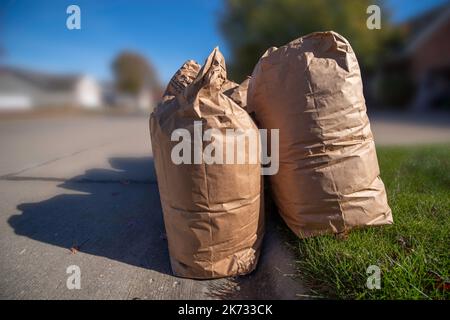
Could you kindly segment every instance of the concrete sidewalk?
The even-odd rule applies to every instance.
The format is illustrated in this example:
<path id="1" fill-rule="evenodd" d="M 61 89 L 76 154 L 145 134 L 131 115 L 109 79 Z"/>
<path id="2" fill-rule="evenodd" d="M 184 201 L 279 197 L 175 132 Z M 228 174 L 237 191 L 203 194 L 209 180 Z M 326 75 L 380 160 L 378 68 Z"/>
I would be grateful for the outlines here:
<path id="1" fill-rule="evenodd" d="M 207 281 L 198 281 L 174 277 L 171 272 L 159 198 L 152 159 L 147 118 L 131 117 L 107 117 L 98 116 L 91 118 L 84 117 L 0 121 L 0 149 L 2 153 L 0 171 L 0 299 L 226 299 L 230 298 L 269 299 L 294 299 L 306 293 L 302 284 L 290 276 L 294 271 L 294 259 L 274 229 L 275 223 L 268 224 L 261 260 L 256 271 L 245 277 Z M 450 142 L 450 127 L 448 118 L 440 117 L 438 123 L 396 116 L 370 118 L 377 145 L 387 145 L 444 142 Z M 69 290 L 66 285 L 68 275 L 66 271 L 71 264 L 81 268 L 81 290 Z"/>
<path id="2" fill-rule="evenodd" d="M 249 276 L 209 281 L 198 281 L 174 277 L 171 272 L 159 198 L 152 159 L 147 119 L 134 117 L 124 118 L 95 117 L 91 118 L 73 118 L 0 121 L 2 160 L 0 168 L 0 299 L 185 299 L 269 298 L 294 299 L 305 291 L 301 284 L 289 276 L 293 271 L 293 259 L 276 232 L 268 233 L 260 263 L 256 271 Z M 81 268 L 81 290 L 69 290 L 65 284 L 69 275 L 65 272 L 71 264 Z"/>

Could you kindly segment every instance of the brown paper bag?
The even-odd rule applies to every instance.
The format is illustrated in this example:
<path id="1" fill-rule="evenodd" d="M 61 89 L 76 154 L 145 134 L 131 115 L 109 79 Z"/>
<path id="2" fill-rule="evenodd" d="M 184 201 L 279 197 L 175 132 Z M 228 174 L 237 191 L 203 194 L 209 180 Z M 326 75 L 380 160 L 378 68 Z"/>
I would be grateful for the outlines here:
<path id="1" fill-rule="evenodd" d="M 179 142 L 170 140 L 175 129 L 184 129 L 193 137 L 195 133 L 194 120 L 202 124 L 201 135 L 208 129 L 214 128 L 223 133 L 228 129 L 250 129 L 256 132 L 257 128 L 247 113 L 229 96 L 238 95 L 243 89 L 236 84 L 226 79 L 225 60 L 217 48 L 210 55 L 202 68 L 193 61 L 186 62 L 171 80 L 161 103 L 152 114 L 150 120 L 150 127 L 153 152 L 173 272 L 178 276 L 192 278 L 214 278 L 244 274 L 254 270 L 258 259 L 263 233 L 263 212 L 261 190 L 262 181 L 260 173 L 260 163 L 228 164 L 185 164 L 175 164 L 171 157 L 173 149 Z M 226 140 L 216 134 L 214 138 L 226 150 Z M 192 148 L 187 156 L 194 157 L 195 143 L 193 139 L 188 142 Z M 203 142 L 202 147 L 206 150 L 208 142 Z"/>
<path id="2" fill-rule="evenodd" d="M 301 238 L 331 232 L 340 233 L 355 227 L 390 224 L 393 220 L 387 201 L 385 189 L 381 180 L 374 142 L 367 115 L 359 66 L 353 50 L 347 40 L 335 32 L 317 32 L 295 40 L 282 47 L 269 49 L 261 58 L 254 70 L 248 89 L 248 112 L 254 112 L 259 126 L 268 129 L 279 129 L 279 172 L 270 178 L 274 198 L 280 213 L 291 230 Z"/>

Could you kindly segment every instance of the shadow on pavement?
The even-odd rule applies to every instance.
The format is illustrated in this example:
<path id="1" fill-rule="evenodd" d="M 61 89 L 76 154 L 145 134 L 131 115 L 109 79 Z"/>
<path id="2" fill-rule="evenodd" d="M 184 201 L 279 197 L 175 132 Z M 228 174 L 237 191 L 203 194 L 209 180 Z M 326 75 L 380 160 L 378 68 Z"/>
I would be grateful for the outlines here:
<path id="1" fill-rule="evenodd" d="M 87 170 L 84 175 L 74 177 L 62 183 L 57 187 L 78 192 L 62 194 L 41 202 L 20 204 L 17 208 L 21 213 L 10 218 L 8 222 L 17 234 L 42 242 L 61 247 L 111 259 L 135 266 L 151 269 L 166 274 L 171 274 L 167 244 L 164 234 L 164 227 L 157 185 L 154 179 L 138 179 L 126 180 L 126 177 L 148 177 L 153 168 L 153 160 L 149 157 L 143 158 L 110 158 L 109 162 L 114 170 L 106 169 L 97 169 Z"/>

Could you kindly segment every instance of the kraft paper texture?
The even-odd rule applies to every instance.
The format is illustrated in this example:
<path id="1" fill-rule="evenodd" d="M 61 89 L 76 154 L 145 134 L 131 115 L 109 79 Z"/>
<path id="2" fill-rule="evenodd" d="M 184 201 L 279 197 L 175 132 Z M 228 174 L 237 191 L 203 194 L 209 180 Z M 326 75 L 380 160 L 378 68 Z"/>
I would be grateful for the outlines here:
<path id="1" fill-rule="evenodd" d="M 355 55 L 347 39 L 334 32 L 317 32 L 297 39 L 280 48 L 271 48 L 261 57 L 254 70 L 248 88 L 247 111 L 253 113 L 260 128 L 279 129 L 280 144 L 279 149 L 280 164 L 278 173 L 270 177 L 273 196 L 282 217 L 292 231 L 301 238 L 327 233 L 340 233 L 356 227 L 390 224 L 394 221 L 388 204 L 384 185 L 380 177 L 374 141 L 367 115 L 359 66 Z"/>
<path id="2" fill-rule="evenodd" d="M 262 200 L 262 178 L 260 174 L 260 163 L 230 164 L 174 164 L 171 159 L 171 150 L 179 141 L 170 141 L 173 130 L 181 128 L 186 129 L 194 136 L 194 121 L 202 121 L 203 131 L 213 127 L 223 132 L 227 129 L 257 129 L 253 121 L 244 109 L 246 101 L 245 96 L 248 82 L 239 85 L 227 80 L 225 61 L 217 47 L 207 59 L 203 67 L 192 61 L 187 61 L 173 77 L 167 88 L 162 101 L 152 114 L 150 120 L 150 127 L 153 152 L 163 212 L 172 269 L 175 274 L 182 277 L 205 279 L 246 274 L 254 269 L 258 259 L 263 236 L 264 222 Z M 224 150 L 226 141 L 222 141 Z M 213 136 L 220 141 L 220 136 Z M 209 143 L 204 142 L 203 148 Z"/>

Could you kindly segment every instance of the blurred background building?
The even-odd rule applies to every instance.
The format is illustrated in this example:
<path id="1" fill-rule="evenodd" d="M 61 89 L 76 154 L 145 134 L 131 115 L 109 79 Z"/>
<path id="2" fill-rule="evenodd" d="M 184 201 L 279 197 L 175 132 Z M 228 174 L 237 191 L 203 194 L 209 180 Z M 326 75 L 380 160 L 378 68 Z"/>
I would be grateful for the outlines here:
<path id="1" fill-rule="evenodd" d="M 396 26 L 395 30 L 398 42 L 390 54 L 382 60 L 382 64 L 377 69 L 376 86 L 371 95 L 377 103 L 388 109 L 406 109 L 412 111 L 450 110 L 450 44 L 448 40 L 450 36 L 450 7 L 448 3 L 420 14 Z"/>
<path id="2" fill-rule="evenodd" d="M 373 1 L 369 0 L 347 1 L 291 1 L 285 0 L 245 1 L 229 0 L 226 4 L 220 20 L 221 29 L 231 48 L 232 64 L 232 74 L 241 79 L 250 74 L 254 64 L 266 49 L 272 46 L 280 46 L 300 36 L 319 30 L 334 30 L 343 35 L 349 40 L 359 60 L 363 77 L 366 100 L 370 111 L 383 110 L 406 110 L 415 111 L 450 110 L 449 88 L 450 82 L 450 5 L 448 1 L 435 1 L 434 6 L 419 9 L 412 15 L 411 10 L 425 4 L 419 1 Z M 377 30 L 368 29 L 365 23 L 368 16 L 366 10 L 372 3 L 381 7 L 381 28 Z"/>
<path id="3" fill-rule="evenodd" d="M 2 67 L 0 70 L 0 110 L 23 110 L 35 108 L 56 107 L 62 108 L 67 107 L 77 107 L 90 109 L 100 107 L 102 103 L 102 99 L 101 88 L 95 79 L 86 75 L 52 74 L 10 67 Z"/>
<path id="4" fill-rule="evenodd" d="M 425 13 L 416 18 L 409 21 L 402 26 L 406 32 L 407 42 L 401 57 L 405 62 L 408 74 L 416 87 L 412 107 L 417 110 L 428 110 L 434 108 L 448 108 L 450 104 L 450 7 L 448 4 Z"/>

